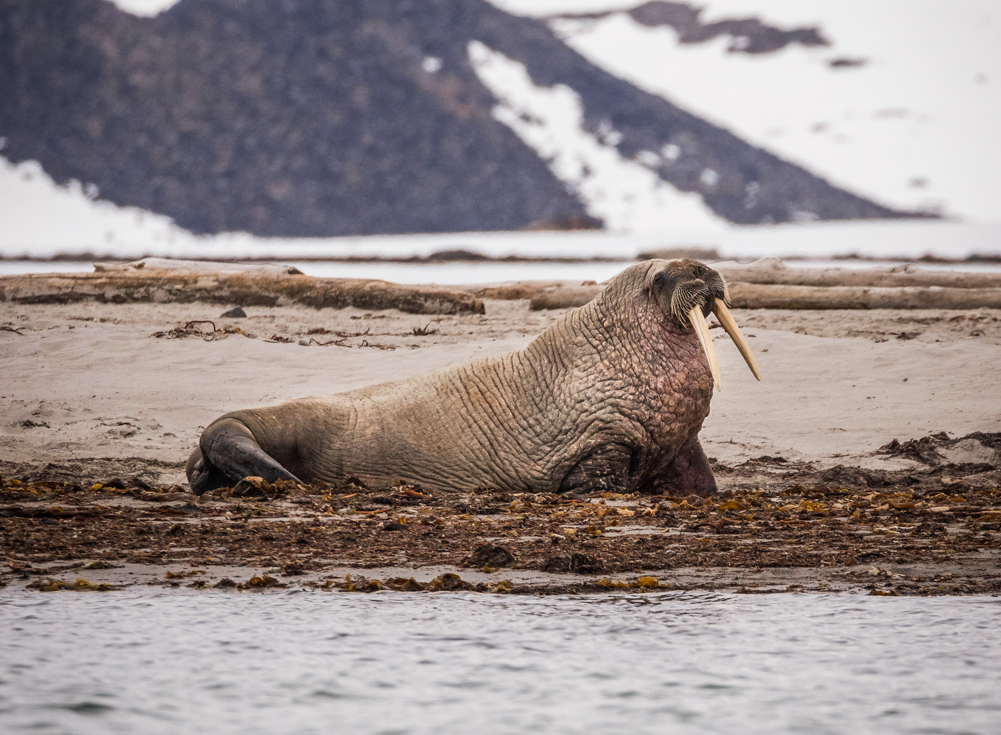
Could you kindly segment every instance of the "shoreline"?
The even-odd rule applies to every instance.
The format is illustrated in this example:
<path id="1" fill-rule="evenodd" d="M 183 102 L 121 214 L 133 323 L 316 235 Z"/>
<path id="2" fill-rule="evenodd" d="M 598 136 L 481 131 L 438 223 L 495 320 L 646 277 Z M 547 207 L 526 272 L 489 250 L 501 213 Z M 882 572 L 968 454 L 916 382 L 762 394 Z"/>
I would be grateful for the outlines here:
<path id="1" fill-rule="evenodd" d="M 6 481 L 0 487 L 0 516 L 3 520 L 5 563 L 0 566 L 0 587 L 46 591 L 110 591 L 143 585 L 171 588 L 262 590 L 296 588 L 329 591 L 467 591 L 522 594 L 573 594 L 633 591 L 707 590 L 758 594 L 797 591 L 905 595 L 1001 594 L 1001 469 L 985 464 L 942 464 L 917 471 L 867 471 L 841 466 L 823 471 L 769 457 L 734 467 L 714 467 L 724 492 L 712 499 L 604 493 L 587 496 L 495 492 L 428 494 L 418 486 L 398 485 L 384 488 L 311 486 L 255 481 L 196 497 L 176 486 L 152 488 L 139 477 L 85 485 L 50 480 Z M 949 443 L 940 439 L 884 451 L 926 456 Z M 1001 448 L 1001 433 L 978 439 Z"/>
<path id="2" fill-rule="evenodd" d="M 147 587 L 167 591 L 183 590 L 264 593 L 295 591 L 361 593 L 386 592 L 406 593 L 471 592 L 475 593 L 545 596 L 680 592 L 739 594 L 847 594 L 886 597 L 1000 596 L 1001 588 L 994 574 L 959 563 L 857 565 L 840 568 L 737 568 L 705 569 L 694 567 L 597 576 L 503 569 L 486 572 L 457 566 L 407 567 L 358 567 L 336 564 L 319 571 L 286 576 L 281 567 L 168 564 L 161 565 L 121 564 L 102 569 L 99 561 L 91 560 L 53 565 L 51 569 L 8 565 L 0 577 L 0 593 L 94 592 L 111 593 Z M 996 566 L 997 556 L 981 564 Z"/>
<path id="3" fill-rule="evenodd" d="M 714 331 L 724 386 L 700 435 L 723 494 L 709 502 L 658 496 L 586 497 L 456 494 L 428 497 L 418 488 L 267 488 L 199 499 L 185 491 L 183 463 L 206 423 L 228 410 L 353 389 L 523 347 L 566 311 L 532 311 L 524 300 L 486 300 L 486 313 L 419 315 L 387 310 L 248 305 L 242 318 L 220 316 L 226 307 L 211 303 L 0 303 L 0 368 L 6 379 L 0 394 L 0 582 L 9 593 L 53 577 L 72 590 L 78 577 L 90 585 L 193 584 L 211 589 L 226 576 L 245 587 L 254 576 L 301 588 L 339 589 L 347 573 L 362 587 L 421 586 L 446 573 L 460 576 L 438 584 L 526 594 L 658 589 L 705 589 L 752 592 L 827 590 L 879 594 L 1001 594 L 1001 441 L 1001 310 L 734 310 L 762 369 L 763 383 L 754 382 L 725 336 Z M 483 545 L 504 547 L 515 559 L 509 562 L 463 565 Z M 82 568 L 94 561 L 120 569 Z"/>

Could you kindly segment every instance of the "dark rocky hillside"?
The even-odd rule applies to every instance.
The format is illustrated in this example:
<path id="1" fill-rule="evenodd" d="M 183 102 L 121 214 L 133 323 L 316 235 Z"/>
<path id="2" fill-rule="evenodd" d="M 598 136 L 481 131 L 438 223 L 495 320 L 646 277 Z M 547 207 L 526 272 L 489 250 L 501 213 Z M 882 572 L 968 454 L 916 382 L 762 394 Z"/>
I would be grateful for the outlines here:
<path id="1" fill-rule="evenodd" d="M 580 94 L 588 128 L 596 133 L 611 126 L 622 134 L 616 145 L 625 157 L 673 143 L 680 154 L 660 167 L 659 176 L 681 189 L 700 192 L 709 207 L 733 223 L 779 222 L 806 216 L 831 219 L 905 216 L 843 190 L 593 66 L 557 39 L 543 22 L 509 15 L 480 0 L 184 0 L 156 18 L 134 18 L 102 0 L 0 0 L 0 135 L 7 140 L 3 155 L 13 161 L 36 159 L 59 182 L 75 179 L 97 185 L 100 198 L 165 214 L 196 233 L 243 230 L 266 236 L 321 236 L 372 233 L 516 229 L 539 223 L 586 221 L 586 207 L 515 134 L 490 116 L 495 100 L 470 67 L 467 46 L 474 39 L 526 65 L 536 85 L 567 84 Z M 440 58 L 440 69 L 427 70 L 426 57 Z M 702 174 L 708 167 L 717 173 L 708 183 Z"/>

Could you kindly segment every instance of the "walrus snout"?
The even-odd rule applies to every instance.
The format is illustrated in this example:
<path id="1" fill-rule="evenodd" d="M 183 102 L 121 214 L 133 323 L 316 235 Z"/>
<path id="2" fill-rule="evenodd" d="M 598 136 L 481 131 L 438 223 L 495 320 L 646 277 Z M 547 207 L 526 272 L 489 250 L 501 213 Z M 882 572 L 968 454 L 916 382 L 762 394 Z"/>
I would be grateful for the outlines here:
<path id="1" fill-rule="evenodd" d="M 647 279 L 648 288 L 658 299 L 678 325 L 688 327 L 688 313 L 698 306 L 706 317 L 711 313 L 716 298 L 729 301 L 725 282 L 721 275 L 701 262 L 689 259 L 656 262 Z"/>
<path id="2" fill-rule="evenodd" d="M 728 309 L 729 298 L 725 281 L 719 273 L 700 262 L 689 259 L 665 262 L 652 270 L 649 281 L 651 289 L 658 298 L 669 304 L 670 317 L 682 325 L 691 325 L 698 338 L 710 368 L 716 389 L 721 390 L 720 373 L 706 318 L 711 313 L 715 314 L 721 325 L 734 342 L 755 378 L 760 380 L 760 374 L 750 349 Z"/>

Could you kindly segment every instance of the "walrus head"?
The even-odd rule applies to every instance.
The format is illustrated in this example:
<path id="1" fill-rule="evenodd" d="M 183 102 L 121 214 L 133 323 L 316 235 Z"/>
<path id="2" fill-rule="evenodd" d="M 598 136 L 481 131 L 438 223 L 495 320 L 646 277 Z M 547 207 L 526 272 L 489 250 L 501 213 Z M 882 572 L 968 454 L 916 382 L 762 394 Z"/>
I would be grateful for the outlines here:
<path id="1" fill-rule="evenodd" d="M 708 327 L 705 318 L 711 313 L 715 314 L 720 324 L 734 342 L 755 378 L 760 380 L 760 374 L 750 349 L 729 311 L 729 298 L 725 281 L 719 273 L 700 262 L 689 259 L 661 262 L 652 268 L 647 277 L 647 285 L 651 293 L 658 301 L 666 314 L 683 328 L 692 327 L 698 337 L 710 367 L 716 389 L 721 390 L 719 369 Z"/>

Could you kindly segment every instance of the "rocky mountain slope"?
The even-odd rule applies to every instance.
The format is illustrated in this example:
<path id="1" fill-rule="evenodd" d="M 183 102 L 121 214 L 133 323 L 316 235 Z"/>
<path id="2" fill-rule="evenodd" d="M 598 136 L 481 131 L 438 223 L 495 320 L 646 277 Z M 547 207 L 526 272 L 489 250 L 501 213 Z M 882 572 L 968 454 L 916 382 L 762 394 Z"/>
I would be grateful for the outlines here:
<path id="1" fill-rule="evenodd" d="M 907 216 L 846 191 L 594 66 L 558 39 L 542 21 L 510 15 L 481 0 L 367 0 L 360 2 L 280 0 L 184 0 L 154 19 L 131 16 L 102 0 L 55 4 L 26 0 L 0 0 L 0 144 L 10 161 L 38 160 L 57 181 L 80 180 L 94 196 L 168 215 L 198 234 L 241 230 L 264 236 L 322 236 L 377 233 L 518 229 L 530 226 L 594 226 L 587 204 L 574 187 L 557 178 L 543 159 L 491 113 L 498 102 L 470 64 L 470 44 L 475 41 L 523 65 L 539 87 L 569 86 L 580 99 L 584 130 L 627 160 L 640 160 L 680 191 L 697 192 L 714 214 L 735 223 Z"/>

